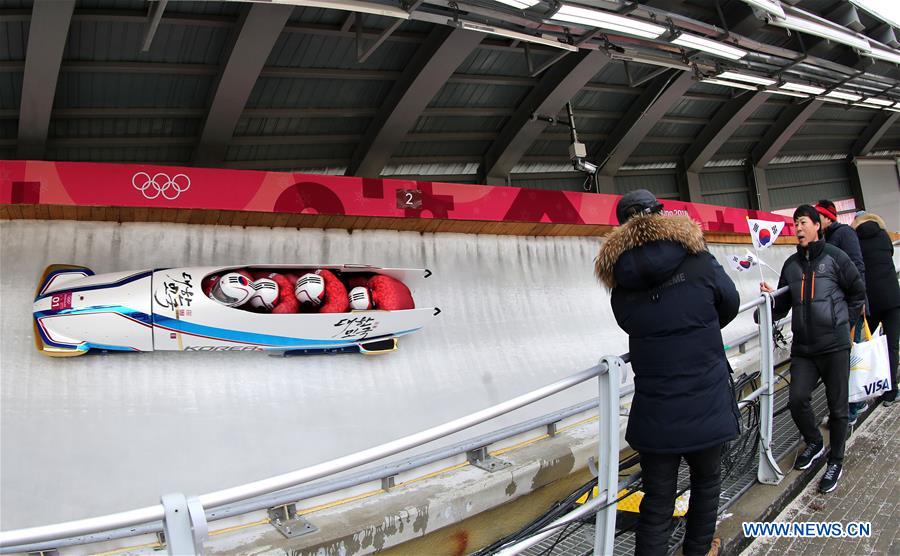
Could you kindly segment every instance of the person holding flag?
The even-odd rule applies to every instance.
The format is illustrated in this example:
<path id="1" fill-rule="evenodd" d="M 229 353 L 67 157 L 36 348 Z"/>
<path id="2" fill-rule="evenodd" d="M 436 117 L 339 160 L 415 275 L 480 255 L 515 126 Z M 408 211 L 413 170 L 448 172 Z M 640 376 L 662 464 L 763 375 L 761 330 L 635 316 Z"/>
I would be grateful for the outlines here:
<path id="1" fill-rule="evenodd" d="M 789 310 L 793 310 L 789 405 L 792 417 L 807 445 L 795 460 L 794 469 L 806 470 L 825 453 L 825 446 L 811 407 L 811 394 L 820 377 L 825 386 L 829 411 L 830 451 L 827 468 L 819 484 L 819 492 L 826 493 L 835 489 L 841 476 L 848 422 L 849 357 L 851 345 L 850 328 L 865 304 L 865 284 L 846 253 L 834 246 L 819 240 L 821 227 L 818 210 L 809 205 L 800 205 L 793 214 L 798 242 L 797 252 L 785 260 L 777 288 L 789 286 L 789 293 L 774 297 L 773 318 L 784 318 Z M 760 285 L 761 291 L 771 293 L 775 290 L 763 280 Z"/>

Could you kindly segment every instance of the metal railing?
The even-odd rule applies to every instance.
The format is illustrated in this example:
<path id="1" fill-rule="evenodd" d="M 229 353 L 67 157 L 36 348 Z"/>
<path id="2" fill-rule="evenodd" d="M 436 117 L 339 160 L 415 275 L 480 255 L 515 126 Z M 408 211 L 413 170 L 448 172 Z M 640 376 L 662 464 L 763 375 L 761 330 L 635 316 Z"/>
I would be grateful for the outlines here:
<path id="1" fill-rule="evenodd" d="M 0 533 L 0 552 L 31 552 L 164 531 L 167 550 L 172 554 L 201 553 L 208 533 L 208 521 L 222 519 L 333 492 L 375 480 L 389 481 L 400 472 L 464 453 L 470 453 L 498 441 L 544 426 L 552 435 L 559 420 L 599 407 L 598 472 L 599 494 L 590 504 L 590 512 L 597 508 L 597 554 L 611 553 L 614 539 L 619 445 L 619 398 L 633 391 L 633 386 L 620 388 L 628 357 L 626 353 L 623 357 L 605 356 L 598 365 L 492 407 L 403 438 L 327 462 L 251 483 L 190 498 L 178 493 L 162 496 L 160 504 L 104 516 Z M 598 377 L 599 397 L 519 424 L 379 468 L 309 485 L 299 490 L 286 490 L 391 456 L 471 427 L 582 383 Z M 772 351 L 770 295 L 765 294 L 741 306 L 742 312 L 764 304 L 765 309 L 760 311 L 759 330 L 736 340 L 730 347 L 740 347 L 759 335 L 762 387 L 746 398 L 742 404 L 761 396 L 760 455 L 758 477 L 761 482 L 777 483 L 783 476 L 774 460 L 771 449 L 772 414 L 771 399 L 776 381 L 771 359 Z M 775 295 L 788 290 L 782 287 Z M 515 548 L 506 547 L 504 553 Z"/>

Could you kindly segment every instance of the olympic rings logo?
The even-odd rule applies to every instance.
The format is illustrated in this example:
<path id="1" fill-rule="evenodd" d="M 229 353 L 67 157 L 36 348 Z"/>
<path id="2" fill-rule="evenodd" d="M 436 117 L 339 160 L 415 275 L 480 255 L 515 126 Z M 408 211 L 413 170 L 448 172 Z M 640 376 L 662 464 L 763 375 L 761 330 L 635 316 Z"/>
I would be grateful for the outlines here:
<path id="1" fill-rule="evenodd" d="M 171 178 L 165 173 L 158 173 L 152 176 L 145 172 L 139 172 L 133 175 L 132 182 L 133 186 L 142 193 L 145 198 L 152 200 L 161 196 L 168 200 L 174 200 L 183 192 L 187 191 L 190 187 L 191 183 L 189 177 L 184 174 L 177 174 Z"/>

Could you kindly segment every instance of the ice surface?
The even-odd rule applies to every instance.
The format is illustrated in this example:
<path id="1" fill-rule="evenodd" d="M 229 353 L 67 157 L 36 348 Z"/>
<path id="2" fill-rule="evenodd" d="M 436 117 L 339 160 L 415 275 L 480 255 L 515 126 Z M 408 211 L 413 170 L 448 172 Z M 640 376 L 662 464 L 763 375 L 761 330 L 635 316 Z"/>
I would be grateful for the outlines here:
<path id="1" fill-rule="evenodd" d="M 0 221 L 0 387 L 0 526 L 7 530 L 105 514 L 155 504 L 163 493 L 201 494 L 278 474 L 361 450 L 479 410 L 592 366 L 603 355 L 627 352 L 627 339 L 614 322 L 606 293 L 591 275 L 599 238 L 481 236 L 408 232 L 237 228 L 172 224 Z M 398 353 L 374 357 L 354 355 L 275 358 L 256 353 L 149 353 L 53 359 L 40 355 L 33 346 L 31 316 L 33 293 L 43 267 L 56 262 L 88 266 L 98 273 L 144 268 L 255 263 L 320 263 L 430 268 L 434 273 L 414 294 L 419 306 L 438 305 L 444 312 L 422 330 L 401 340 Z M 594 381 L 460 435 L 472 436 L 596 396 Z M 729 254 L 743 253 L 747 246 L 712 246 L 713 252 L 737 281 L 744 302 L 758 292 L 759 272 L 735 273 L 724 261 Z M 777 246 L 763 253 L 763 259 L 777 269 L 794 248 Z M 747 314 L 726 329 L 726 341 L 755 329 Z"/>

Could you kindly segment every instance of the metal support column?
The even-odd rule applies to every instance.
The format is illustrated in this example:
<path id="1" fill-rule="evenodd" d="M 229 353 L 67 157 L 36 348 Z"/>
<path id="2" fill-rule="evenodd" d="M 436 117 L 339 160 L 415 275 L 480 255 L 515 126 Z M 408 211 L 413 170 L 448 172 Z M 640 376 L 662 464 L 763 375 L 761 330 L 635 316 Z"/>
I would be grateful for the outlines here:
<path id="1" fill-rule="evenodd" d="M 606 364 L 607 372 L 599 374 L 599 401 L 598 414 L 599 418 L 598 465 L 598 496 L 602 504 L 596 515 L 594 555 L 612 555 L 615 538 L 616 502 L 618 483 L 619 434 L 619 401 L 620 379 L 625 373 L 625 362 L 618 356 L 607 356 L 601 359 L 601 365 Z"/>
<path id="2" fill-rule="evenodd" d="M 208 534 L 208 526 L 202 504 L 197 497 L 186 498 L 182 493 L 173 493 L 161 496 L 161 502 L 165 511 L 165 517 L 163 523 L 165 539 L 167 550 L 170 555 L 198 555 L 203 554 L 203 543 Z"/>
<path id="3" fill-rule="evenodd" d="M 784 476 L 775 459 L 772 449 L 773 428 L 774 422 L 773 408 L 775 375 L 773 365 L 773 356 L 774 344 L 772 334 L 772 296 L 767 293 L 762 293 L 765 301 L 759 312 L 760 364 L 762 385 L 764 390 L 760 397 L 760 434 L 759 457 L 757 476 L 759 482 L 766 484 L 779 484 Z"/>

